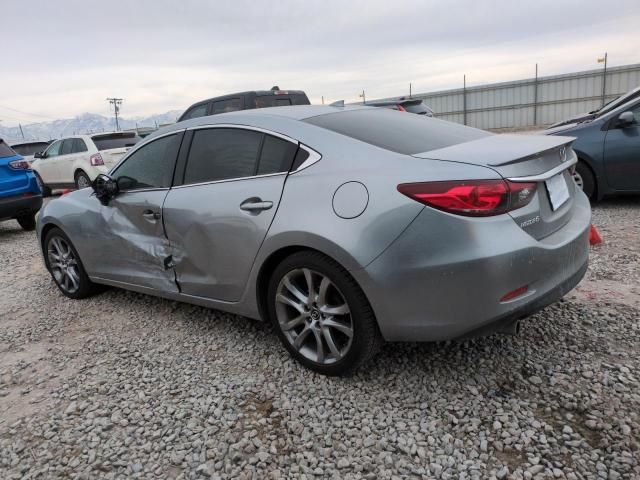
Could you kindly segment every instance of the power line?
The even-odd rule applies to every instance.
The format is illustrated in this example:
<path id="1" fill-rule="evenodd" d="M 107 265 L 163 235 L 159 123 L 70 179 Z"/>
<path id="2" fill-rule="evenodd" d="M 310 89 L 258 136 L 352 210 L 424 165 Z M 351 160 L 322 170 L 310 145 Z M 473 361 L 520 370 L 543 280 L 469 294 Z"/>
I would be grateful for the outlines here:
<path id="1" fill-rule="evenodd" d="M 26 115 L 34 117 L 38 117 L 45 118 L 52 120 L 56 120 L 55 118 L 40 114 L 38 114 L 27 112 L 9 107 L 2 105 L 0 105 L 0 109 L 1 108 Z"/>
<path id="2" fill-rule="evenodd" d="M 119 127 L 118 116 L 120 110 L 120 106 L 122 103 L 124 99 L 121 98 L 109 97 L 106 100 L 112 105 L 114 106 L 115 119 L 116 127 L 116 131 L 119 131 Z"/>

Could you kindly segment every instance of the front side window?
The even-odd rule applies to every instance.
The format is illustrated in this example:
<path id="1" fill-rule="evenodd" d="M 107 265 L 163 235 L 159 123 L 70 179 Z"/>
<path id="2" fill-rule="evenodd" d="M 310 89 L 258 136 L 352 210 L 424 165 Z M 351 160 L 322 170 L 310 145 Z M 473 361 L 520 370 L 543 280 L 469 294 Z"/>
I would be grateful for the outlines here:
<path id="1" fill-rule="evenodd" d="M 215 128 L 195 131 L 191 146 L 188 160 L 185 171 L 184 184 L 190 184 L 246 177 L 255 175 L 258 155 L 262 139 L 262 134 L 258 132 L 238 129 Z"/>
<path id="2" fill-rule="evenodd" d="M 241 100 L 240 98 L 233 98 L 229 99 L 213 102 L 213 109 L 212 114 L 216 114 L 223 113 L 240 110 L 242 109 Z"/>
<path id="3" fill-rule="evenodd" d="M 60 151 L 62 146 L 63 140 L 59 140 L 55 142 L 47 149 L 45 153 L 47 158 L 51 157 L 55 157 L 59 155 L 60 155 Z"/>
<path id="4" fill-rule="evenodd" d="M 117 182 L 120 189 L 124 191 L 151 188 L 167 188 L 171 186 L 175 162 L 180 145 L 181 135 L 173 134 L 153 141 L 143 146 L 133 153 L 113 172 L 112 176 Z"/>
<path id="5" fill-rule="evenodd" d="M 191 109 L 187 112 L 186 113 L 181 120 L 185 120 L 189 119 L 202 117 L 207 115 L 207 110 L 208 104 L 203 104 Z"/>
<path id="6" fill-rule="evenodd" d="M 73 152 L 73 149 L 74 139 L 65 139 L 62 144 L 62 149 L 61 147 L 60 155 L 65 155 L 69 154 Z"/>

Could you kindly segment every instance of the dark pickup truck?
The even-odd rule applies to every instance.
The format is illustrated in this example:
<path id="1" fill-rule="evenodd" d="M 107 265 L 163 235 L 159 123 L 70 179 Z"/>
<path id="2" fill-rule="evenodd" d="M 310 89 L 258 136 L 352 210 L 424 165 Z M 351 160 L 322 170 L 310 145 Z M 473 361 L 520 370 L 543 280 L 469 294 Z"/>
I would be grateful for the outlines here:
<path id="1" fill-rule="evenodd" d="M 292 105 L 309 105 L 310 103 L 308 98 L 304 91 L 294 90 L 281 90 L 279 87 L 275 86 L 267 91 L 250 91 L 231 94 L 212 98 L 198 102 L 189 107 L 181 116 L 178 120 L 179 121 L 210 115 L 240 110 Z"/>

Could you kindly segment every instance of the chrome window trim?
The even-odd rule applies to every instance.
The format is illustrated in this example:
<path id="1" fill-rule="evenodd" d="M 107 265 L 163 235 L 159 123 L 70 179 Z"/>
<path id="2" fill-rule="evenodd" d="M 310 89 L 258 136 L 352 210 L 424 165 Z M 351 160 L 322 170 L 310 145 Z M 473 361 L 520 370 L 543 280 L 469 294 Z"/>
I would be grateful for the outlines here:
<path id="1" fill-rule="evenodd" d="M 304 144 L 300 143 L 299 147 L 306 151 L 310 156 L 295 170 L 291 171 L 291 175 L 298 172 L 309 167 L 317 162 L 322 158 L 321 154 Z"/>
<path id="2" fill-rule="evenodd" d="M 199 186 L 240 181 L 254 179 L 287 175 L 288 172 L 279 172 L 277 173 L 258 175 L 241 177 L 237 177 L 228 179 L 219 180 L 215 180 L 203 182 L 186 184 L 174 186 L 171 188 L 175 189 L 179 189 L 189 187 Z"/>
<path id="3" fill-rule="evenodd" d="M 531 176 L 515 177 L 510 177 L 506 179 L 514 182 L 538 182 L 546 180 L 576 164 L 578 161 L 577 156 L 574 155 L 570 160 L 564 162 L 556 167 L 541 174 Z"/>
<path id="4" fill-rule="evenodd" d="M 223 123 L 219 124 L 213 124 L 201 125 L 190 127 L 186 129 L 187 131 L 191 130 L 195 130 L 217 128 L 233 128 L 237 129 L 254 131 L 271 135 L 280 138 L 296 145 L 300 145 L 300 142 L 284 134 L 270 130 L 260 127 L 256 127 L 248 125 L 240 124 L 236 124 Z"/>
<path id="5" fill-rule="evenodd" d="M 149 187 L 151 188 L 146 188 L 127 190 L 118 191 L 118 194 L 136 193 L 141 192 L 162 191 L 166 191 L 170 190 L 170 187 Z"/>
<path id="6" fill-rule="evenodd" d="M 178 134 L 185 131 L 185 129 L 179 129 L 156 136 L 147 140 L 146 139 L 133 147 L 109 170 L 107 174 L 111 177 L 119 167 L 134 153 L 139 149 L 151 143 L 156 140 L 172 135 Z"/>

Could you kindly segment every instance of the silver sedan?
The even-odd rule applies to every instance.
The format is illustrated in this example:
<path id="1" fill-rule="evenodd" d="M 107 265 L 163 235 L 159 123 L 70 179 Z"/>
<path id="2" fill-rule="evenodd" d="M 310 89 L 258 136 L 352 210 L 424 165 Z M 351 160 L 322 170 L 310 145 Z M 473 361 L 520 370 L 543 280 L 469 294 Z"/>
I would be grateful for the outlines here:
<path id="1" fill-rule="evenodd" d="M 159 131 L 132 149 L 108 175 L 100 175 L 91 186 L 47 203 L 38 217 L 38 231 L 46 265 L 62 294 L 78 300 L 108 285 L 213 308 L 272 322 L 286 349 L 306 367 L 328 375 L 349 374 L 373 356 L 383 341 L 435 341 L 497 332 L 516 332 L 520 319 L 561 298 L 580 281 L 587 267 L 590 206 L 584 194 L 575 187 L 570 173 L 577 160 L 568 137 L 497 135 L 436 119 L 369 107 L 300 106 L 236 112 L 184 121 Z"/>

